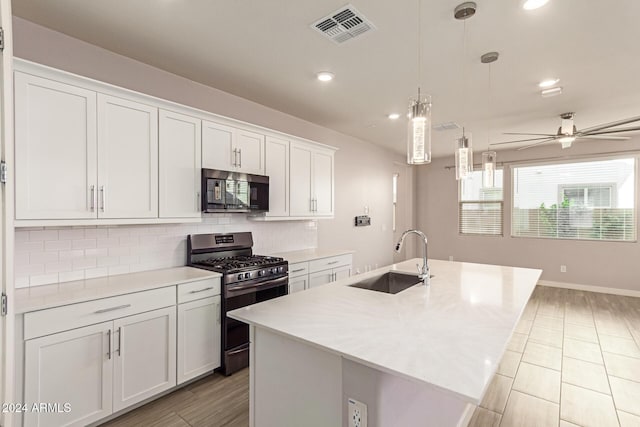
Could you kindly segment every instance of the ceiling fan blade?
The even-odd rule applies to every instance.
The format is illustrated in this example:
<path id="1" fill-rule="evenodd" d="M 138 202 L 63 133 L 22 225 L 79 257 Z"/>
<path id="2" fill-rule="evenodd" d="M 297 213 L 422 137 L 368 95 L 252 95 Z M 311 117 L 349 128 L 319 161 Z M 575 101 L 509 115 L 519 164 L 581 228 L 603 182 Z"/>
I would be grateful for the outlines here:
<path id="1" fill-rule="evenodd" d="M 536 141 L 545 140 L 541 142 L 548 141 L 546 140 L 550 141 L 555 139 L 555 137 L 551 138 L 547 137 L 542 137 L 540 138 L 535 138 L 518 140 L 510 141 L 495 143 L 491 143 L 488 145 L 499 145 L 516 143 L 525 142 Z"/>
<path id="2" fill-rule="evenodd" d="M 624 128 L 608 130 L 597 131 L 585 132 L 583 131 L 579 132 L 579 135 L 585 134 L 588 135 L 601 135 L 614 133 L 635 132 L 640 131 L 640 126 L 636 127 Z"/>
<path id="3" fill-rule="evenodd" d="M 578 133 L 591 133 L 597 131 L 603 130 L 609 128 L 623 125 L 640 121 L 640 116 L 630 118 L 621 120 L 605 124 L 594 126 L 590 128 L 581 129 Z"/>
<path id="4" fill-rule="evenodd" d="M 550 134 L 534 133 L 517 133 L 505 132 L 507 133 L 503 133 L 503 135 L 515 135 L 534 136 L 541 136 L 553 137 L 557 136 L 554 134 Z"/>
<path id="5" fill-rule="evenodd" d="M 555 138 L 551 138 L 549 139 L 548 139 L 531 144 L 527 145 L 523 147 L 518 148 L 517 151 L 521 151 L 527 149 L 543 144 L 547 142 L 555 141 Z"/>
<path id="6" fill-rule="evenodd" d="M 604 140 L 628 140 L 631 138 L 629 137 L 624 136 L 602 135 L 586 135 L 582 136 L 578 136 L 577 139 L 585 139 Z"/>

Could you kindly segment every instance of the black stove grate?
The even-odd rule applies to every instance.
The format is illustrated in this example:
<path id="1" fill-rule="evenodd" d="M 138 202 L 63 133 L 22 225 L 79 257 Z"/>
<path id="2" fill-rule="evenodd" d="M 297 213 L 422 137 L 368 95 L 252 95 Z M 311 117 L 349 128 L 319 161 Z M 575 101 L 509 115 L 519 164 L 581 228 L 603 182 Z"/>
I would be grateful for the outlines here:
<path id="1" fill-rule="evenodd" d="M 211 258 L 195 263 L 195 264 L 204 266 L 224 272 L 232 272 L 246 269 L 273 265 L 284 262 L 284 258 L 254 255 L 253 255 L 251 256 L 238 256 L 218 258 Z"/>

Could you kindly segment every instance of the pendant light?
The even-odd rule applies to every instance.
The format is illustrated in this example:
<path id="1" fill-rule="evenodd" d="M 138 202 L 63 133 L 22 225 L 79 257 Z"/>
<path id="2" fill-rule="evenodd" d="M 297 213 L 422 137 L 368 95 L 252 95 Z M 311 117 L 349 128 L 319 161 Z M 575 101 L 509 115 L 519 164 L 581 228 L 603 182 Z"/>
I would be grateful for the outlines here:
<path id="1" fill-rule="evenodd" d="M 473 155 L 471 135 L 466 133 L 464 123 L 462 137 L 456 139 L 455 154 L 455 159 L 456 179 L 459 180 L 469 178 L 473 170 Z M 462 99 L 466 102 L 466 68 L 464 64 L 466 56 L 466 19 L 475 15 L 477 6 L 475 2 L 466 2 L 457 6 L 454 10 L 454 18 L 458 20 L 462 20 L 464 24 L 463 40 L 463 86 L 462 90 L 463 94 Z M 462 110 L 464 114 L 464 103 Z"/>
<path id="2" fill-rule="evenodd" d="M 418 93 L 416 98 L 410 100 L 409 112 L 408 116 L 409 120 L 408 126 L 407 151 L 407 160 L 408 164 L 427 164 L 431 162 L 431 99 L 429 95 L 422 96 L 420 92 L 421 62 L 421 0 L 418 0 L 418 25 L 417 32 L 418 36 L 417 67 L 418 74 L 417 78 L 418 88 Z"/>
<path id="3" fill-rule="evenodd" d="M 482 182 L 484 188 L 493 188 L 495 185 L 495 173 L 497 164 L 496 160 L 497 156 L 495 151 L 487 151 L 482 153 Z M 491 64 L 499 59 L 499 52 L 489 52 L 481 56 L 481 63 L 489 65 L 488 88 L 488 109 L 489 117 L 488 122 L 487 139 L 488 147 L 490 144 L 491 122 L 491 97 L 492 93 L 491 78 Z"/>

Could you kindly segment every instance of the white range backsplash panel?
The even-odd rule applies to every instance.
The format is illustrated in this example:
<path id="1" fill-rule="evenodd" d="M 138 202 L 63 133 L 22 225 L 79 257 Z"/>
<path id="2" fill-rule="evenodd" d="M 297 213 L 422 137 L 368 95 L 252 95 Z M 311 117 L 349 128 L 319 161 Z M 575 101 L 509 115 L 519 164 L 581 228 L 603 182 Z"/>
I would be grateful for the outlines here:
<path id="1" fill-rule="evenodd" d="M 242 215 L 212 214 L 204 217 L 201 224 L 179 224 L 112 226 L 20 228 L 15 231 L 15 287 L 20 288 L 93 278 L 126 273 L 182 266 L 186 264 L 186 236 L 192 234 L 252 231 L 254 240 L 254 254 L 265 254 L 317 248 L 317 222 L 311 221 L 254 222 Z"/>

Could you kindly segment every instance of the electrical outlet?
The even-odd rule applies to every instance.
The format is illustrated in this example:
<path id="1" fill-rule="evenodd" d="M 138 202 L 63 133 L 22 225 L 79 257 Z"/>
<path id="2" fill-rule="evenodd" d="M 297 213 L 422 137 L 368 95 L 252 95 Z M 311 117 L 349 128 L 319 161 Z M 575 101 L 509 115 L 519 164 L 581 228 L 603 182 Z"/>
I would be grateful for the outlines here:
<path id="1" fill-rule="evenodd" d="M 454 260 L 453 256 L 450 255 L 449 257 L 449 261 L 453 261 Z"/>
<path id="2" fill-rule="evenodd" d="M 567 268 L 566 265 L 561 265 L 560 267 L 560 271 L 561 273 L 565 273 L 567 272 Z"/>
<path id="3" fill-rule="evenodd" d="M 348 405 L 349 427 L 367 427 L 367 406 L 363 403 L 349 397 L 348 401 Z"/>

